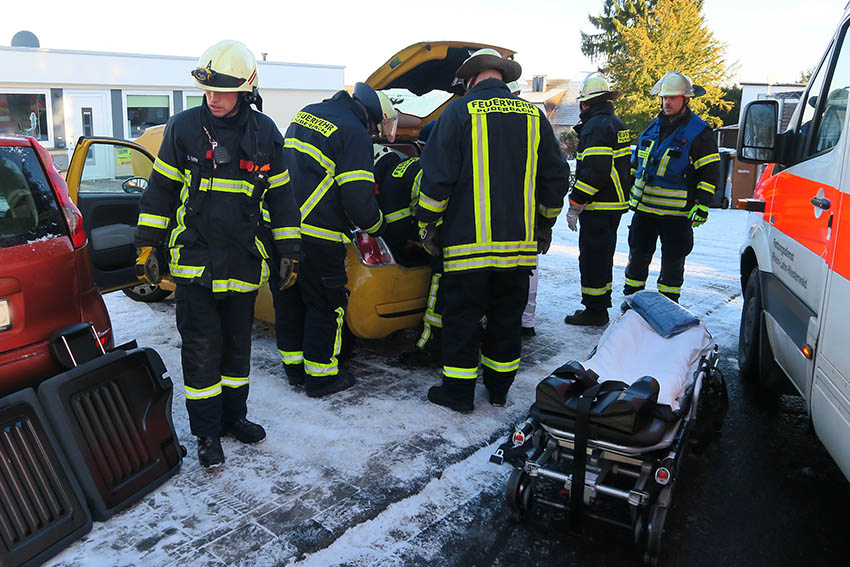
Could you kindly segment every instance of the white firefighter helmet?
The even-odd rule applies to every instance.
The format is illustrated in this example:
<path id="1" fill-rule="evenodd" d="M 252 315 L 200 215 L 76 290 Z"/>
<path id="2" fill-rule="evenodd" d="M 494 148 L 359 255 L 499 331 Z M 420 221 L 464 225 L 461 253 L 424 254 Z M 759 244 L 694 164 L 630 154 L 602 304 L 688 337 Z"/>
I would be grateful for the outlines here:
<path id="1" fill-rule="evenodd" d="M 391 101 L 385 93 L 376 90 L 366 83 L 358 82 L 355 85 L 352 96 L 363 105 L 370 121 L 375 124 L 380 135 L 384 137 L 390 142 L 394 142 L 398 123 L 399 113 L 393 106 Z"/>
<path id="2" fill-rule="evenodd" d="M 486 69 L 493 69 L 499 71 L 502 75 L 502 80 L 507 83 L 519 79 L 522 71 L 520 64 L 512 59 L 506 59 L 496 50 L 492 48 L 483 48 L 476 51 L 462 63 L 455 73 L 455 76 L 465 80 Z"/>
<path id="3" fill-rule="evenodd" d="M 217 43 L 206 50 L 198 60 L 196 68 L 192 70 L 191 74 L 199 88 L 207 91 L 226 92 L 243 92 L 252 93 L 258 85 L 258 77 L 256 60 L 253 54 L 243 43 L 232 40 L 225 40 Z"/>
<path id="4" fill-rule="evenodd" d="M 611 90 L 608 81 L 605 76 L 598 72 L 593 72 L 588 74 L 581 84 L 579 90 L 578 102 L 585 102 L 598 97 L 604 97 L 604 100 L 616 101 L 623 95 L 621 91 Z"/>
<path id="5" fill-rule="evenodd" d="M 389 155 L 394 154 L 403 159 L 407 159 L 406 155 L 399 151 L 384 145 L 375 143 L 373 145 L 373 165 L 377 166 L 378 162 L 385 157 Z"/>
<path id="6" fill-rule="evenodd" d="M 673 71 L 668 71 L 650 90 L 650 95 L 667 96 L 676 96 L 680 95 L 688 97 L 698 97 L 705 94 L 705 89 L 698 85 L 694 85 L 690 77 L 681 73 Z"/>

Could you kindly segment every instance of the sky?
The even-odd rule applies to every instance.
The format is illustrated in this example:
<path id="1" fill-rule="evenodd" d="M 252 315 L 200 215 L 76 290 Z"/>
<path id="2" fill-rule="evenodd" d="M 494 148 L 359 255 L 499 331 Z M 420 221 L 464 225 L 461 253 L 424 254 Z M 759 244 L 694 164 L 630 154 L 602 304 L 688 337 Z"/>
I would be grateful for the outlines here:
<path id="1" fill-rule="evenodd" d="M 26 29 L 36 34 L 43 48 L 196 56 L 214 42 L 228 38 L 245 42 L 259 58 L 264 51 L 272 61 L 346 66 L 345 84 L 364 79 L 400 49 L 416 42 L 453 39 L 486 43 L 514 49 L 523 68 L 524 80 L 543 73 L 551 78 L 571 78 L 597 67 L 580 52 L 580 33 L 595 30 L 586 17 L 602 12 L 603 0 L 543 0 L 528 4 L 498 0 L 483 2 L 461 2 L 454 0 L 402 3 L 381 3 L 328 0 L 317 2 L 278 0 L 181 2 L 156 0 L 134 3 L 97 0 L 78 2 L 42 0 L 35 12 L 30 2 L 5 2 L 0 23 L 0 45 L 9 45 L 15 32 Z M 727 46 L 726 61 L 737 66 L 733 75 L 737 82 L 791 82 L 817 63 L 842 14 L 846 0 L 783 0 L 743 2 L 736 0 L 705 0 L 704 15 L 711 31 Z"/>

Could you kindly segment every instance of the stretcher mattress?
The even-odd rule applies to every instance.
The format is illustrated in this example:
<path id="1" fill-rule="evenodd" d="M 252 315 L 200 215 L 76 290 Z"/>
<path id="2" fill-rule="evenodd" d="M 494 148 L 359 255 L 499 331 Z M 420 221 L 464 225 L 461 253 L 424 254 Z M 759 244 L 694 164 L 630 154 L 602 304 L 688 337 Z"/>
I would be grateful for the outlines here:
<path id="1" fill-rule="evenodd" d="M 628 310 L 605 330 L 593 355 L 582 364 L 585 368 L 594 370 L 599 376 L 599 381 L 616 380 L 631 384 L 643 376 L 652 376 L 659 382 L 660 388 L 657 404 L 668 404 L 675 413 L 681 406 L 681 397 L 692 380 L 695 372 L 698 368 L 701 357 L 709 352 L 713 345 L 712 337 L 702 323 L 670 338 L 662 338 L 635 310 Z"/>

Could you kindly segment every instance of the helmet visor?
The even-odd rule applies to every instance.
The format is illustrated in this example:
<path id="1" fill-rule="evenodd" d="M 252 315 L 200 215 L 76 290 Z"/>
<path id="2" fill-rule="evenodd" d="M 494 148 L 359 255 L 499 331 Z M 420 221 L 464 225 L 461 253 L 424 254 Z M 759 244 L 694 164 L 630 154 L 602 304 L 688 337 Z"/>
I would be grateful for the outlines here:
<path id="1" fill-rule="evenodd" d="M 209 68 L 199 67 L 192 70 L 191 74 L 201 85 L 220 88 L 234 88 L 242 86 L 245 82 L 245 79 L 219 73 Z"/>
<path id="2" fill-rule="evenodd" d="M 399 113 L 395 112 L 393 116 L 383 118 L 381 126 L 381 132 L 386 139 L 392 144 L 395 140 L 399 117 Z"/>

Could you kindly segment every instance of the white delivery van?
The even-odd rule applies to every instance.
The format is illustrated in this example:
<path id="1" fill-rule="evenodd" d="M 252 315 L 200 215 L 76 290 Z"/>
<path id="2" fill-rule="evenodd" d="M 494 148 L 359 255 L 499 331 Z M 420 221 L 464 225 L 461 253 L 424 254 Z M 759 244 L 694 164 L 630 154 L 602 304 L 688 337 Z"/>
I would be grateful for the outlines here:
<path id="1" fill-rule="evenodd" d="M 755 199 L 744 200 L 750 215 L 750 225 L 740 258 L 744 302 L 739 341 L 739 361 L 742 377 L 776 390 L 796 390 L 804 398 L 818 436 L 844 473 L 850 480 L 850 195 L 850 126 L 846 115 L 850 85 L 850 10 L 846 8 L 841 21 L 813 75 L 787 130 L 777 134 L 778 102 L 764 99 L 749 103 L 744 111 L 738 142 L 738 159 L 755 163 L 772 163 L 772 174 L 760 183 Z"/>

